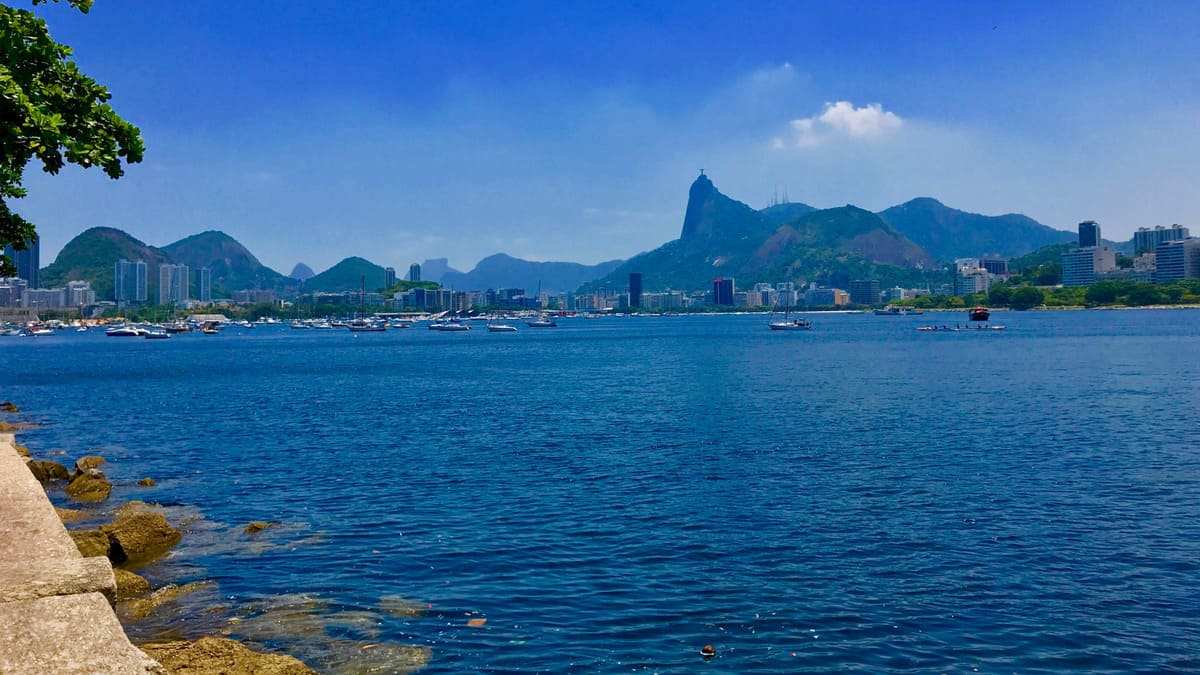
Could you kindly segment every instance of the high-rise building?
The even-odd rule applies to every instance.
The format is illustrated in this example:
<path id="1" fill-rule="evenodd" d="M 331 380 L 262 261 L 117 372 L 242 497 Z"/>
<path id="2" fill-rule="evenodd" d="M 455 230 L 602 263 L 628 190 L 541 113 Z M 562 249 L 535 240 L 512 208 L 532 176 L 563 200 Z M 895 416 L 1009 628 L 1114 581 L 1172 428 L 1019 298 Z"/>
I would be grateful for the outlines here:
<path id="1" fill-rule="evenodd" d="M 145 303 L 147 299 L 147 264 L 143 261 L 130 261 L 122 259 L 115 264 L 114 279 L 114 300 L 119 304 Z"/>
<path id="2" fill-rule="evenodd" d="M 410 265 L 408 281 L 412 282 L 416 282 L 421 281 L 421 268 L 418 263 L 414 263 Z"/>
<path id="3" fill-rule="evenodd" d="M 989 274 L 997 276 L 1004 276 L 1008 274 L 1008 260 L 998 255 L 983 256 L 979 259 L 979 263 L 982 268 L 986 270 Z"/>
<path id="4" fill-rule="evenodd" d="M 385 272 L 384 287 L 388 288 L 396 284 L 396 271 L 394 267 L 386 267 Z"/>
<path id="5" fill-rule="evenodd" d="M 185 265 L 162 264 L 160 268 L 160 276 L 158 290 L 158 301 L 160 305 L 186 305 L 189 298 L 189 287 L 190 277 L 189 268 Z"/>
<path id="6" fill-rule="evenodd" d="M 1101 239 L 1100 226 L 1094 221 L 1085 221 L 1078 224 L 1078 238 L 1080 247 L 1095 247 L 1100 246 Z"/>
<path id="7" fill-rule="evenodd" d="M 86 281 L 68 281 L 66 289 L 66 306 L 79 308 L 94 305 L 96 301 L 94 292 L 91 288 L 90 283 Z"/>
<path id="8" fill-rule="evenodd" d="M 1105 273 L 1117 269 L 1115 250 L 1107 246 L 1090 246 L 1074 249 L 1062 254 L 1061 258 L 1063 286 L 1086 286 L 1094 283 Z"/>
<path id="9" fill-rule="evenodd" d="M 735 284 L 733 278 L 716 278 L 713 282 L 713 304 L 723 306 L 734 306 Z"/>
<path id="10" fill-rule="evenodd" d="M 1200 277 L 1200 239 L 1191 238 L 1182 240 L 1166 241 L 1159 244 L 1155 251 L 1155 270 L 1154 279 L 1156 283 L 1168 283 L 1175 280 L 1195 278 Z"/>
<path id="11" fill-rule="evenodd" d="M 852 280 L 849 285 L 849 292 L 850 302 L 854 304 L 873 305 L 880 303 L 880 285 L 879 280 L 871 280 Z"/>
<path id="12" fill-rule="evenodd" d="M 11 244 L 4 247 L 4 255 L 8 256 L 17 269 L 17 277 L 26 281 L 30 289 L 40 288 L 39 272 L 40 266 L 40 244 L 38 238 L 27 242 L 25 250 L 17 251 Z"/>
<path id="13" fill-rule="evenodd" d="M 208 267 L 201 267 L 198 271 L 198 299 L 203 302 L 212 302 L 211 279 L 211 269 Z"/>
<path id="14" fill-rule="evenodd" d="M 1143 227 L 1139 228 L 1134 234 L 1134 241 L 1135 255 L 1147 252 L 1153 252 L 1157 249 L 1158 245 L 1168 241 L 1177 241 L 1189 238 L 1190 232 L 1188 228 L 1175 224 L 1170 227 L 1158 226 L 1152 229 Z"/>
<path id="15" fill-rule="evenodd" d="M 633 308 L 640 308 L 642 305 L 642 273 L 636 272 L 629 274 L 629 305 Z"/>

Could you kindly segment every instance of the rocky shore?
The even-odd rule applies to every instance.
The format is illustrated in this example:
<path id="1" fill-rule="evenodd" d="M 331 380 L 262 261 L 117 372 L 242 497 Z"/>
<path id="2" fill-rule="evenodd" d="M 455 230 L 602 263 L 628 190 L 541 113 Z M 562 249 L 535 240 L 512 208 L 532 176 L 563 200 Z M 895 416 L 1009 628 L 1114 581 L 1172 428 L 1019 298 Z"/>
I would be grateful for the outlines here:
<path id="1" fill-rule="evenodd" d="M 285 675 L 317 672 L 293 655 L 272 653 L 266 644 L 308 655 L 324 672 L 415 672 L 429 663 L 429 648 L 379 642 L 381 616 L 418 617 L 423 611 L 420 604 L 397 598 L 381 598 L 379 610 L 343 610 L 319 597 L 303 594 L 268 597 L 261 601 L 232 604 L 220 596 L 215 581 L 174 576 L 169 570 L 176 550 L 182 541 L 208 551 L 230 551 L 239 546 L 237 552 L 246 555 L 284 547 L 270 538 L 288 536 L 288 525 L 275 521 L 253 521 L 234 526 L 222 526 L 146 501 L 125 498 L 157 485 L 152 478 L 110 480 L 105 470 L 112 469 L 100 455 L 82 455 L 69 467 L 14 442 L 13 446 L 32 476 L 43 485 L 49 498 L 63 506 L 53 508 L 83 560 L 107 560 L 111 567 L 113 589 L 109 599 L 126 631 L 140 650 L 163 666 L 163 672 L 202 675 L 222 673 L 263 673 Z M 286 544 L 292 547 L 321 539 L 318 533 Z M 137 572 L 141 569 L 154 571 L 159 587 Z M 0 414 L 18 412 L 16 405 L 0 403 Z M 22 423 L 0 420 L 9 431 L 20 431 Z M 346 639 L 346 634 L 359 634 L 360 640 Z"/>

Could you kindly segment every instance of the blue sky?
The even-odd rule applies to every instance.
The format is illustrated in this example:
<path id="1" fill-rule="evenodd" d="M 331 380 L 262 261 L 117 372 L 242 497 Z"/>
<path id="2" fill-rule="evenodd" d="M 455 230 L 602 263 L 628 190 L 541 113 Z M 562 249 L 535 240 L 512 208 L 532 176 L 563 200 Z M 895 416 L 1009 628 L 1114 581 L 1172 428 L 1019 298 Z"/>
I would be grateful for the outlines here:
<path id="1" fill-rule="evenodd" d="M 352 254 L 403 270 L 411 262 L 441 256 L 465 270 L 490 253 L 591 263 L 652 249 L 679 235 L 689 183 L 702 167 L 724 193 L 760 208 L 785 187 L 790 198 L 824 208 L 850 203 L 876 211 L 918 196 L 933 196 L 956 208 L 990 214 L 1020 212 L 1063 230 L 1086 218 L 1099 221 L 1106 237 L 1125 239 L 1138 227 L 1179 223 L 1200 228 L 1200 2 L 1013 2 L 688 2 L 266 2 L 99 0 L 87 16 L 63 6 L 38 7 L 56 39 L 73 47 L 81 69 L 112 89 L 115 109 L 143 130 L 148 155 L 119 181 L 73 168 L 51 178 L 32 168 L 25 177 L 30 193 L 16 208 L 39 225 L 45 265 L 72 236 L 93 225 L 118 227 L 157 246 L 206 229 L 225 230 L 282 273 L 301 260 L 319 271 Z"/>

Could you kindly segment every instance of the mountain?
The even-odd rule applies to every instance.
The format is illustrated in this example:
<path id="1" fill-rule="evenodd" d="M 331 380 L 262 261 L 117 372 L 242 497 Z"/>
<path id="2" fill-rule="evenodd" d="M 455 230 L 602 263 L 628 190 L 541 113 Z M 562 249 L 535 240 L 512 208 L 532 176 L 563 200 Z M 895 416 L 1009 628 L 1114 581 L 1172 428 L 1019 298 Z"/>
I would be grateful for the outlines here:
<path id="1" fill-rule="evenodd" d="M 385 281 L 385 268 L 359 257 L 349 257 L 304 282 L 303 290 L 307 292 L 333 292 L 358 291 L 362 286 L 364 276 L 367 291 L 375 291 L 384 287 Z"/>
<path id="2" fill-rule="evenodd" d="M 547 292 L 571 291 L 586 283 L 605 276 L 623 262 L 618 260 L 604 262 L 594 265 L 564 262 L 535 262 L 512 257 L 505 254 L 495 254 L 480 261 L 472 271 L 463 273 L 450 270 L 441 275 L 440 282 L 443 287 L 461 290 L 483 290 L 491 288 L 524 288 L 527 294 L 532 295 L 539 288 Z"/>
<path id="3" fill-rule="evenodd" d="M 162 264 L 173 262 L 169 254 L 164 250 L 149 246 L 121 230 L 107 227 L 94 227 L 82 232 L 65 245 L 52 264 L 41 271 L 41 285 L 47 288 L 65 286 L 66 282 L 80 280 L 90 282 L 98 300 L 113 300 L 114 265 L 120 259 L 145 261 L 147 265 L 148 297 L 153 302 L 157 297 L 158 266 Z"/>
<path id="4" fill-rule="evenodd" d="M 175 263 L 189 266 L 192 278 L 198 280 L 198 270 L 204 266 L 210 269 L 213 298 L 228 298 L 235 290 L 260 289 L 283 289 L 296 285 L 290 279 L 263 265 L 240 243 L 230 236 L 220 231 L 207 231 L 177 241 L 161 248 Z M 192 297 L 198 297 L 198 291 L 192 293 Z"/>
<path id="5" fill-rule="evenodd" d="M 919 281 L 923 274 L 921 268 L 932 266 L 934 258 L 875 214 L 852 206 L 820 210 L 804 204 L 782 204 L 758 211 L 721 193 L 704 174 L 691 185 L 680 238 L 626 261 L 611 274 L 586 288 L 622 289 L 628 286 L 628 273 L 641 272 L 646 290 L 680 289 L 692 290 L 709 288 L 714 277 L 734 277 L 741 288 L 757 282 L 808 281 L 843 284 L 850 278 L 876 278 L 886 285 Z"/>
<path id="6" fill-rule="evenodd" d="M 923 197 L 884 210 L 877 215 L 942 261 L 965 257 L 976 257 L 989 253 L 1011 258 L 1028 253 L 1048 245 L 1068 242 L 1076 239 L 1076 233 L 1052 228 L 1021 214 L 1007 214 L 999 216 L 988 216 L 961 211 L 944 205 L 935 199 Z"/>
<path id="7" fill-rule="evenodd" d="M 292 271 L 288 276 L 293 279 L 300 281 L 305 281 L 316 275 L 313 270 L 303 262 L 298 262 L 294 267 Z"/>
<path id="8" fill-rule="evenodd" d="M 463 273 L 450 267 L 447 258 L 439 258 L 435 259 L 426 259 L 421 265 L 421 280 L 428 281 L 440 282 L 443 276 L 448 273 L 459 274 Z"/>

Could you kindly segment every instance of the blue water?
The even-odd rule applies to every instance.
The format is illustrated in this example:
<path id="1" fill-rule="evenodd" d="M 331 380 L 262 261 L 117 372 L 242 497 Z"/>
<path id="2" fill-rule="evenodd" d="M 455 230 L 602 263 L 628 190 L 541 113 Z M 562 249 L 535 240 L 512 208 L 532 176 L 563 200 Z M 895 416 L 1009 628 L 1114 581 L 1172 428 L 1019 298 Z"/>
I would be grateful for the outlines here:
<path id="1" fill-rule="evenodd" d="M 328 669 L 340 664 L 317 644 L 327 638 L 426 646 L 431 656 L 423 673 L 496 672 L 596 673 L 989 672 L 1196 672 L 1200 660 L 1200 311 L 998 313 L 1004 333 L 919 333 L 916 324 L 962 320 L 957 314 L 901 318 L 818 314 L 812 332 L 771 333 L 763 316 L 567 319 L 558 328 L 506 334 L 393 331 L 377 334 L 263 328 L 151 341 L 64 332 L 50 338 L 0 338 L 0 393 L 42 426 L 20 437 L 36 454 L 105 455 L 116 501 L 135 498 L 193 509 L 191 530 L 171 557 L 144 571 L 155 583 L 214 580 L 207 615 L 236 614 L 276 596 L 314 598 L 343 619 L 304 637 L 256 637 Z M 194 607 L 154 624 L 183 634 L 205 624 Z M 282 521 L 254 546 L 239 528 L 250 520 Z M 421 608 L 419 615 L 378 611 L 395 595 Z M 133 484 L 143 475 L 160 481 L 149 490 Z M 706 643 L 718 650 L 710 662 L 697 653 Z"/>

